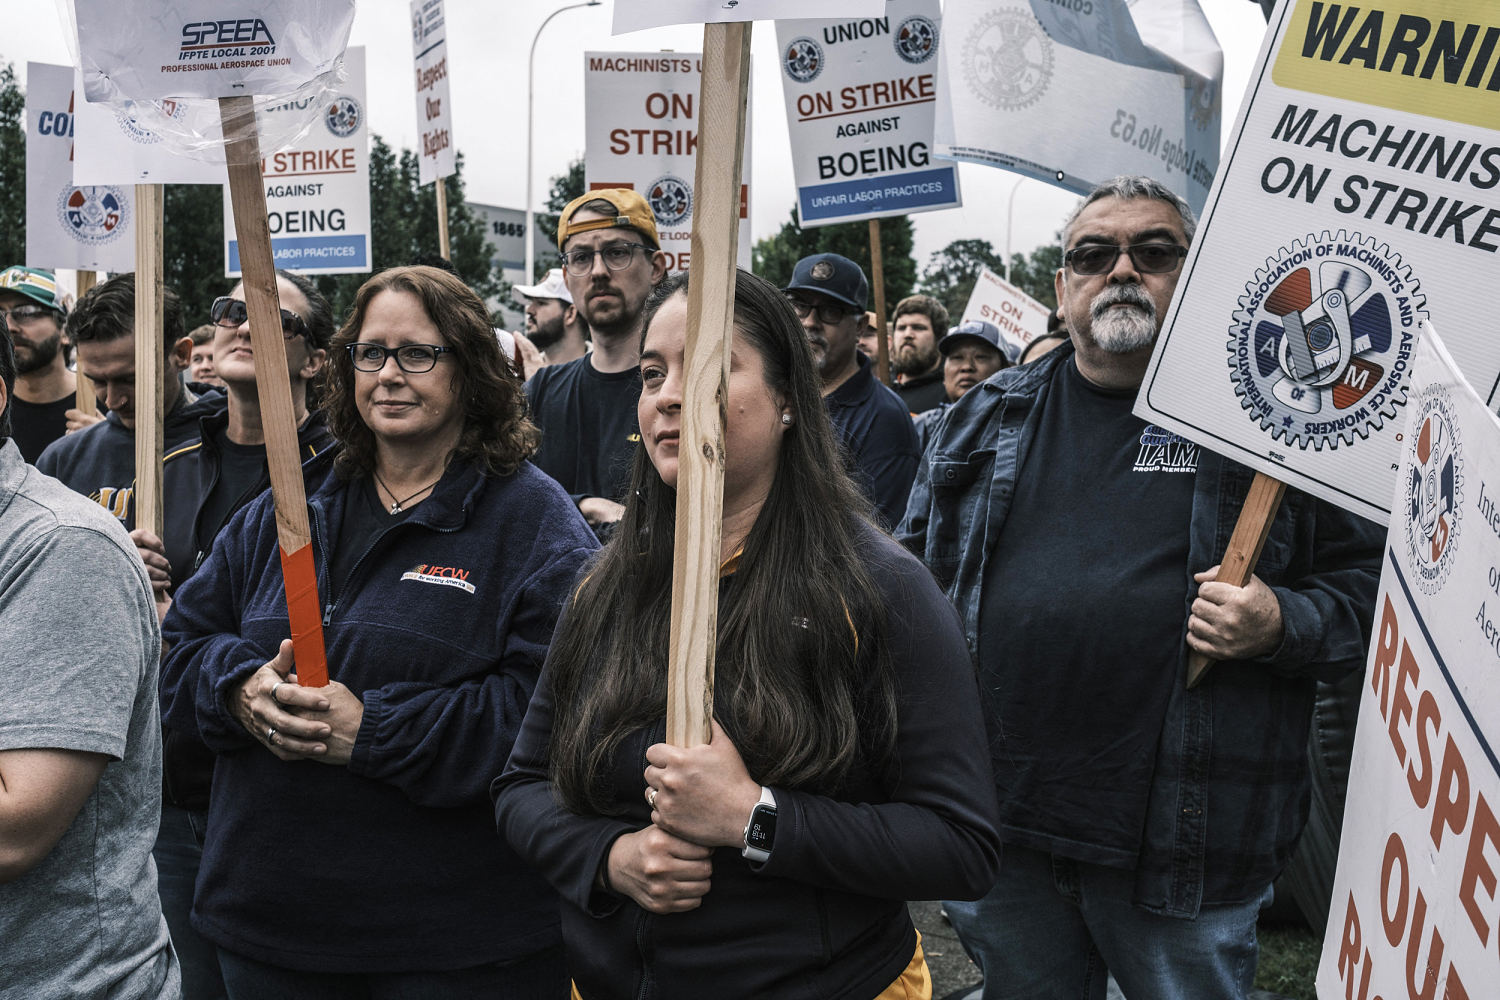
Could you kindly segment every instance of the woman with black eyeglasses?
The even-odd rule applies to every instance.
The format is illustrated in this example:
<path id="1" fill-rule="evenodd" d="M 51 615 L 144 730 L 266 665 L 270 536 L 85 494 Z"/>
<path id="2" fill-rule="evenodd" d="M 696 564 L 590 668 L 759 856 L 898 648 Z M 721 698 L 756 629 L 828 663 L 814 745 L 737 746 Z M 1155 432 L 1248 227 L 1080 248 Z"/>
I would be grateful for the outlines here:
<path id="1" fill-rule="evenodd" d="M 383 271 L 359 289 L 352 315 L 332 341 L 326 389 L 328 423 L 339 444 L 304 467 L 330 684 L 314 689 L 297 684 L 272 499 L 262 495 L 229 525 L 198 574 L 183 587 L 164 625 L 163 710 L 167 724 L 192 726 L 219 756 L 193 923 L 217 945 L 230 998 L 567 996 L 555 901 L 547 885 L 495 839 L 485 790 L 506 760 L 572 578 L 595 545 L 592 533 L 560 487 L 525 461 L 537 443 L 517 378 L 501 355 L 483 304 L 456 276 L 421 265 Z"/>

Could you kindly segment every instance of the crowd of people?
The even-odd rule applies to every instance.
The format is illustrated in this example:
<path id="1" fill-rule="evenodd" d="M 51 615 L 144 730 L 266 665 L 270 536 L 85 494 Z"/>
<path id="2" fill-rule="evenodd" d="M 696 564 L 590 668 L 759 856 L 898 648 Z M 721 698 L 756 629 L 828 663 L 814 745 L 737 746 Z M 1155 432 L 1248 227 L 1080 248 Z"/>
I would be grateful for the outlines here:
<path id="1" fill-rule="evenodd" d="M 0 675 L 0 998 L 746 997 L 932 998 L 932 979 L 905 901 L 940 898 L 991 1000 L 1103 999 L 1110 975 L 1131 1000 L 1245 998 L 1256 970 L 1256 921 L 1308 815 L 1305 746 L 1315 683 L 1362 667 L 1371 626 L 1381 530 L 1349 513 L 1289 490 L 1247 587 L 1214 579 L 1251 472 L 1135 417 L 1131 408 L 1194 233 L 1194 213 L 1161 183 L 1129 176 L 1101 184 L 1064 223 L 1055 331 L 1022 346 L 985 321 L 956 324 L 931 296 L 903 298 L 893 312 L 891 388 L 865 353 L 870 285 L 858 263 L 832 253 L 800 259 L 784 288 L 738 271 L 728 380 L 712 738 L 698 747 L 667 745 L 664 726 L 690 273 L 668 274 L 650 206 L 630 189 L 590 190 L 559 216 L 559 267 L 524 287 L 526 332 L 497 336 L 483 301 L 451 271 L 428 263 L 385 269 L 365 282 L 343 322 L 306 278 L 278 271 L 278 292 L 330 681 L 299 683 L 243 287 L 213 301 L 206 326 L 186 332 L 183 304 L 169 293 L 161 332 L 134 329 L 134 275 L 111 277 L 66 310 L 50 273 L 17 266 L 0 274 L 0 616 L 13 651 Z M 160 336 L 166 370 L 162 535 L 134 523 L 135 336 Z M 63 336 L 95 389 L 102 417 L 78 411 Z M 1198 688 L 1184 684 L 1188 650 L 1223 661 Z"/>

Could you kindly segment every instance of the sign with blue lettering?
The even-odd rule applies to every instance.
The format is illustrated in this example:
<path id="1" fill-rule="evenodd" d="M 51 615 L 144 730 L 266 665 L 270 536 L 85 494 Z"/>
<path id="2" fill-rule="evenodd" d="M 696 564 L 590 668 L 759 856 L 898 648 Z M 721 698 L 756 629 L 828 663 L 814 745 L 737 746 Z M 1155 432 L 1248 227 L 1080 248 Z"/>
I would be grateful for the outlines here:
<path id="1" fill-rule="evenodd" d="M 368 137 L 366 93 L 365 49 L 358 46 L 349 48 L 344 58 L 348 75 L 346 89 L 326 102 L 308 134 L 294 148 L 269 154 L 261 161 L 274 266 L 305 274 L 365 273 L 371 271 Z M 238 277 L 241 270 L 228 185 L 222 189 L 226 239 L 226 277 Z M 259 114 L 273 120 L 277 115 L 306 116 L 300 101 L 266 109 Z M 274 120 L 265 127 L 275 129 Z"/>
<path id="2" fill-rule="evenodd" d="M 961 206 L 957 165 L 932 159 L 941 18 L 937 0 L 890 0 L 877 16 L 858 19 L 777 21 L 777 43 L 798 196 L 798 216 L 802 226 L 817 226 Z"/>

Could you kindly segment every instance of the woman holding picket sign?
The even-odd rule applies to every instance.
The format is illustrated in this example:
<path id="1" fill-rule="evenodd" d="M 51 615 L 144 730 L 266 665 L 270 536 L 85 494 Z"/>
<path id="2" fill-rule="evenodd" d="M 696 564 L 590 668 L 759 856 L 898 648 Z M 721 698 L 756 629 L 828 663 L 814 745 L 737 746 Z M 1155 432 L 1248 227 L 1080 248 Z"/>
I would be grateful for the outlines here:
<path id="1" fill-rule="evenodd" d="M 501 355 L 482 301 L 456 277 L 429 266 L 382 271 L 359 290 L 352 315 L 332 341 L 325 406 L 338 445 L 304 466 L 330 682 L 317 690 L 296 684 L 272 497 L 263 493 L 221 532 L 204 566 L 182 586 L 162 629 L 170 650 L 162 666 L 165 723 L 196 730 L 217 756 L 203 862 L 194 903 L 194 923 L 219 949 L 230 1000 L 362 997 L 560 997 L 567 991 L 553 893 L 494 834 L 486 788 L 505 762 L 537 677 L 561 606 L 583 561 L 596 546 L 593 534 L 559 486 L 525 461 L 537 444 L 518 380 Z"/>
<path id="2" fill-rule="evenodd" d="M 735 292 L 735 326 L 727 393 L 721 577 L 712 742 L 687 750 L 662 743 L 687 319 L 687 275 L 669 278 L 647 300 L 638 414 L 642 439 L 624 520 L 569 602 L 509 766 L 495 785 L 499 828 L 562 894 L 564 935 L 575 989 L 583 997 L 914 997 L 931 995 L 926 965 L 903 900 L 980 896 L 997 876 L 1000 846 L 976 686 L 958 619 L 925 569 L 868 521 L 868 506 L 844 472 L 805 337 L 785 297 L 762 279 L 740 271 Z"/>

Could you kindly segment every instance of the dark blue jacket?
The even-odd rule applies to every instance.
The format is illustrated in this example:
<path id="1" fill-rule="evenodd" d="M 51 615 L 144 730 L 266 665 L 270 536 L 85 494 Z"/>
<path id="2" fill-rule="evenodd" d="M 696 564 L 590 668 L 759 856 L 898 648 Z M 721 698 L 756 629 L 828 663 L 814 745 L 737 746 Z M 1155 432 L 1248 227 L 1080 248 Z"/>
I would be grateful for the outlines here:
<path id="1" fill-rule="evenodd" d="M 227 706 L 238 686 L 273 655 L 289 632 L 271 493 L 264 493 L 231 520 L 199 571 L 183 584 L 162 628 L 170 650 L 163 664 L 163 718 L 169 726 L 195 729 L 218 755 L 204 856 L 195 895 L 194 924 L 211 941 L 252 958 L 295 969 L 336 972 L 455 969 L 514 958 L 558 942 L 556 897 L 495 835 L 486 791 L 509 754 L 571 581 L 597 543 L 563 490 L 527 462 L 513 476 L 489 477 L 455 460 L 429 499 L 379 537 L 356 564 L 336 606 L 328 605 L 327 566 L 350 486 L 329 473 L 333 450 L 305 466 L 330 676 L 363 700 L 364 716 L 348 767 L 279 760 L 241 728 Z"/>
<path id="2" fill-rule="evenodd" d="M 861 354 L 856 353 L 857 371 L 824 400 L 838 438 L 852 460 L 849 471 L 863 493 L 873 504 L 883 527 L 888 529 L 898 523 L 904 511 L 919 457 L 918 443 L 910 411 L 896 393 L 875 378 L 873 365 Z"/>
<path id="3" fill-rule="evenodd" d="M 1287 491 L 1254 572 L 1275 592 L 1286 632 L 1280 648 L 1258 661 L 1219 664 L 1196 689 L 1186 690 L 1186 644 L 1157 749 L 1142 848 L 1136 869 L 1135 902 L 1153 911 L 1177 917 L 1195 917 L 1201 905 L 1242 900 L 1269 884 L 1288 860 L 1307 817 L 1306 742 L 1316 679 L 1335 679 L 1364 666 L 1374 606 L 1383 528 L 1294 490 Z M 1033 364 L 1003 370 L 969 391 L 943 414 L 920 467 L 898 538 L 928 565 L 960 613 L 971 651 L 979 649 L 979 616 L 987 561 L 1008 513 L 1055 371 L 1075 352 L 1066 344 Z M 1183 631 L 1197 588 L 1191 576 L 1220 562 L 1254 473 L 1203 448 L 1195 476 L 1188 559 L 1183 586 Z M 1078 591 L 1056 596 L 1085 610 L 1091 601 L 1106 600 L 1118 580 L 1089 579 L 1089 567 L 1079 567 Z M 1036 666 L 1057 671 L 1059 684 L 1069 683 L 1068 664 Z M 1045 534 L 1032 539 L 1039 560 L 1046 558 Z M 1066 461 L 1067 455 L 1047 455 L 1045 461 Z"/>

